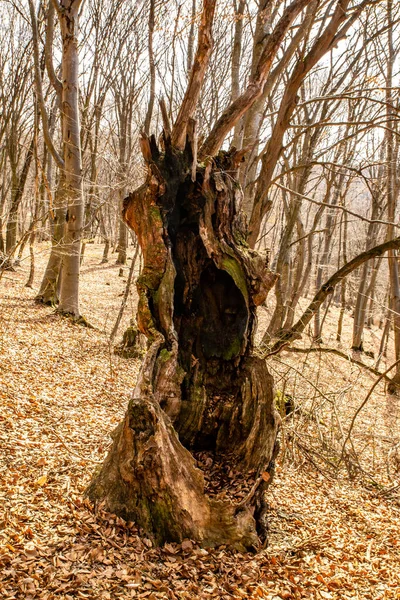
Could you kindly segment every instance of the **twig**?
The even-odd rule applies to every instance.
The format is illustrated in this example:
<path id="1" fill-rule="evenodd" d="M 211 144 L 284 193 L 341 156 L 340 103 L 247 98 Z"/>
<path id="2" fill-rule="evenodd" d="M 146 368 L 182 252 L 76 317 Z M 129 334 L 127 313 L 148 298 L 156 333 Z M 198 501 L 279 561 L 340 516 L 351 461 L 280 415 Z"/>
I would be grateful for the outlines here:
<path id="1" fill-rule="evenodd" d="M 359 407 L 355 413 L 353 417 L 345 440 L 343 445 L 340 458 L 338 462 L 338 467 L 343 459 L 344 454 L 346 445 L 349 440 L 357 417 L 368 401 L 372 394 L 375 388 L 378 384 L 394 367 L 400 363 L 400 359 L 398 359 L 383 373 L 378 378 L 373 384 L 364 400 Z"/>
<path id="2" fill-rule="evenodd" d="M 376 497 L 381 496 L 385 496 L 391 494 L 391 493 L 396 491 L 400 488 L 400 484 L 397 484 L 393 486 L 392 487 L 381 490 L 377 493 L 375 495 Z"/>
<path id="3" fill-rule="evenodd" d="M 301 334 L 319 308 L 328 296 L 333 293 L 335 286 L 357 268 L 372 258 L 381 256 L 388 251 L 400 248 L 400 236 L 385 242 L 370 249 L 358 255 L 344 265 L 331 276 L 320 288 L 315 295 L 312 301 L 297 322 L 287 331 L 282 336 L 270 349 L 270 352 L 274 352 L 278 349 L 279 350 L 284 342 L 291 342 Z"/>
<path id="4" fill-rule="evenodd" d="M 331 353 L 336 355 L 350 362 L 367 370 L 378 377 L 383 376 L 386 380 L 390 381 L 390 377 L 381 372 L 377 369 L 349 356 L 343 352 L 334 348 L 321 348 L 317 347 L 305 349 L 296 347 L 288 347 L 284 350 L 288 352 L 303 353 L 307 354 L 310 352 Z"/>
<path id="5" fill-rule="evenodd" d="M 81 455 L 77 452 L 71 449 L 56 431 L 55 429 L 50 426 L 49 428 L 51 431 L 60 442 L 67 451 L 72 454 L 76 456 L 82 460 L 93 463 L 94 464 L 102 464 L 102 461 L 97 461 L 90 458 L 87 458 Z"/>
<path id="6" fill-rule="evenodd" d="M 400 227 L 398 223 L 394 222 L 390 222 L 376 219 L 372 220 L 357 213 L 356 213 L 341 205 L 332 205 L 328 203 L 315 200 L 315 199 L 300 193 L 287 187 L 282 185 L 275 181 L 274 184 L 278 187 L 290 193 L 307 200 L 312 203 L 321 206 L 323 206 L 329 209 L 337 209 L 342 211 L 363 221 L 374 224 L 378 224 L 391 225 L 398 228 Z"/>
<path id="7" fill-rule="evenodd" d="M 259 486 L 263 480 L 264 480 L 262 476 L 259 476 L 256 480 L 248 494 L 241 502 L 236 505 L 236 510 L 243 508 L 245 506 L 251 501 L 255 494 Z"/>

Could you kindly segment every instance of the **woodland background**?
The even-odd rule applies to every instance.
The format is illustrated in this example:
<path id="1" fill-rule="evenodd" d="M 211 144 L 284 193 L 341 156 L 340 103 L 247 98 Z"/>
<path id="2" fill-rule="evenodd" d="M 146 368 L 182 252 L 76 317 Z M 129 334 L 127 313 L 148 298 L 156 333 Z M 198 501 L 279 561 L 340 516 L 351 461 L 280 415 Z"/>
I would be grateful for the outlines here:
<path id="1" fill-rule="evenodd" d="M 234 554 L 230 549 L 203 550 L 189 540 L 157 549 L 131 525 L 102 511 L 94 515 L 82 495 L 94 468 L 109 448 L 109 433 L 122 416 L 141 361 L 113 352 L 137 311 L 135 284 L 142 262 L 136 239 L 121 218 L 122 199 L 146 177 L 138 144 L 140 132 L 160 132 L 163 124 L 159 100 L 173 123 L 182 103 L 195 51 L 201 8 L 196 2 L 128 2 L 88 0 L 80 8 L 79 81 L 80 142 L 84 206 L 77 286 L 79 305 L 71 321 L 54 312 L 62 289 L 58 273 L 49 288 L 48 268 L 52 245 L 65 253 L 69 248 L 54 240 L 57 224 L 64 223 L 67 209 L 57 157 L 63 141 L 58 85 L 62 46 L 52 4 L 2 1 L 0 35 L 0 126 L 1 376 L 2 514 L 0 527 L 4 598 L 133 598 L 217 598 L 397 598 L 399 593 L 398 552 L 400 445 L 397 396 L 388 393 L 389 376 L 399 376 L 397 327 L 400 298 L 396 252 L 373 258 L 344 278 L 316 313 L 301 340 L 268 360 L 275 379 L 277 405 L 283 420 L 278 471 L 269 501 L 271 512 L 269 547 L 255 556 Z M 250 148 L 239 173 L 251 232 L 249 241 L 281 276 L 265 304 L 258 309 L 258 342 L 262 353 L 293 325 L 324 281 L 355 256 L 398 235 L 399 159 L 399 5 L 388 0 L 350 6 L 345 23 L 338 23 L 324 52 L 319 41 L 338 7 L 335 2 L 311 2 L 298 22 L 294 22 L 280 48 L 263 94 L 227 137 L 224 147 Z M 213 27 L 214 45 L 196 112 L 200 138 L 208 136 L 218 116 L 243 90 L 285 2 L 239 2 L 218 2 Z M 246 489 L 247 482 L 237 479 L 230 492 Z M 94 328 L 83 327 L 74 321 L 81 316 Z M 124 311 L 121 322 L 115 325 L 122 304 Z"/>

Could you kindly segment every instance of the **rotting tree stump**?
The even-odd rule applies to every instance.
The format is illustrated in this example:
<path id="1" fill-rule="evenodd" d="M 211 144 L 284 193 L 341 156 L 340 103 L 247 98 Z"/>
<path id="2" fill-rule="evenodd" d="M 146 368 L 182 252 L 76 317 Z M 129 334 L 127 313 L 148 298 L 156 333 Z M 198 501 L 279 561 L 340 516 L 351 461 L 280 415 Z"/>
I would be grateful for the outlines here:
<path id="1" fill-rule="evenodd" d="M 246 246 L 246 219 L 241 209 L 242 192 L 237 180 L 237 170 L 244 154 L 233 149 L 194 166 L 196 152 L 189 133 L 185 149 L 181 151 L 173 147 L 169 137 L 163 133 L 163 150 L 159 149 L 154 137 L 142 136 L 141 145 L 148 172 L 146 182 L 125 200 L 123 214 L 125 221 L 135 231 L 143 253 L 144 267 L 137 283 L 139 297 L 138 328 L 148 338 L 148 348 L 134 392 L 124 419 L 113 434 L 113 445 L 99 472 L 94 476 L 86 494 L 95 502 L 103 501 L 108 510 L 136 523 L 159 544 L 191 538 L 206 546 L 226 544 L 242 550 L 256 548 L 266 535 L 266 513 L 265 490 L 271 480 L 279 418 L 274 407 L 273 380 L 264 361 L 253 354 L 253 339 L 256 323 L 256 308 L 264 301 L 276 278 L 260 255 Z M 255 478 L 249 495 L 237 504 L 210 497 L 204 493 L 204 476 L 191 453 L 208 449 Z"/>

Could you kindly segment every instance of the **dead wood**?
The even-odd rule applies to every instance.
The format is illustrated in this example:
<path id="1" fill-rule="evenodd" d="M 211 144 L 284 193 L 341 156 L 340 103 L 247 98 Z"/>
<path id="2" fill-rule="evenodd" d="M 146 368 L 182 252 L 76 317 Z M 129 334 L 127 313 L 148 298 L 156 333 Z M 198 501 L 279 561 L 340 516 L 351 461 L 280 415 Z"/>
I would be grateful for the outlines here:
<path id="1" fill-rule="evenodd" d="M 164 153 L 158 148 L 155 138 L 142 135 L 141 146 L 148 169 L 147 181 L 124 201 L 124 220 L 135 230 L 143 255 L 143 269 L 137 283 L 139 297 L 138 330 L 147 337 L 149 346 L 134 393 L 123 422 L 116 430 L 112 448 L 101 470 L 93 479 L 88 491 L 91 500 L 104 501 L 109 510 L 137 523 L 159 543 L 194 538 L 204 545 L 228 544 L 241 549 L 257 546 L 258 533 L 264 541 L 266 530 L 265 480 L 244 505 L 235 506 L 230 502 L 212 499 L 204 493 L 204 476 L 190 452 L 211 451 L 255 479 L 272 468 L 279 419 L 274 407 L 273 381 L 264 360 L 252 354 L 257 306 L 264 301 L 276 278 L 259 255 L 246 245 L 246 223 L 241 208 L 242 193 L 237 181 L 237 167 L 244 154 L 232 149 L 195 168 L 197 138 L 193 122 L 183 151 L 174 147 L 168 134 L 164 133 Z"/>

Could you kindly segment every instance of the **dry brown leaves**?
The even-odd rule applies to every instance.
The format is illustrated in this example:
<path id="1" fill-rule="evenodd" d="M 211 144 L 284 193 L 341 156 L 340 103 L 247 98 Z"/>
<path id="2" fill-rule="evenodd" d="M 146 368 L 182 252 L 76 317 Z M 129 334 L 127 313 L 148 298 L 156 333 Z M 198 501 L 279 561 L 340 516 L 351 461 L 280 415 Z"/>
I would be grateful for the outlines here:
<path id="1" fill-rule="evenodd" d="M 98 329 L 83 328 L 57 316 L 52 309 L 34 305 L 34 292 L 23 287 L 28 266 L 24 265 L 15 273 L 7 273 L 0 283 L 0 396 L 1 400 L 0 429 L 0 597 L 6 599 L 66 599 L 84 598 L 111 600 L 115 598 L 220 599 L 260 598 L 280 600 L 289 598 L 342 599 L 346 598 L 373 599 L 400 598 L 399 508 L 392 499 L 368 492 L 357 484 L 330 482 L 307 465 L 299 468 L 286 464 L 279 469 L 270 495 L 271 515 L 269 548 L 255 555 L 233 553 L 224 547 L 205 551 L 189 540 L 157 549 L 130 524 L 100 510 L 96 514 L 82 497 L 92 472 L 108 450 L 109 434 L 123 414 L 138 368 L 137 361 L 121 359 L 110 352 L 106 333 L 111 328 L 118 309 L 124 284 L 114 266 L 99 267 L 101 247 L 89 246 L 82 281 L 83 313 Z"/>

